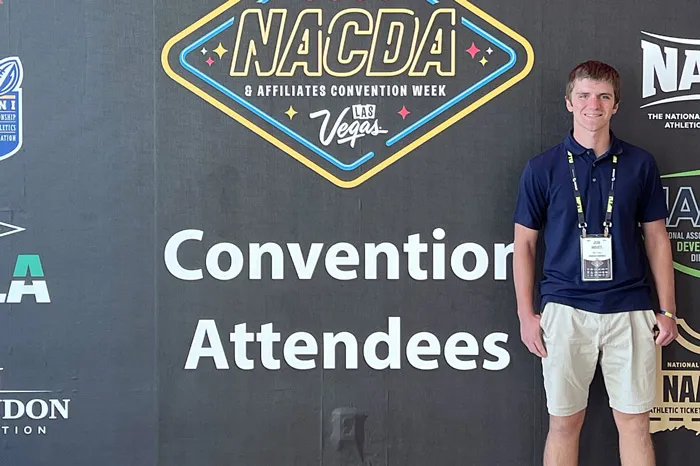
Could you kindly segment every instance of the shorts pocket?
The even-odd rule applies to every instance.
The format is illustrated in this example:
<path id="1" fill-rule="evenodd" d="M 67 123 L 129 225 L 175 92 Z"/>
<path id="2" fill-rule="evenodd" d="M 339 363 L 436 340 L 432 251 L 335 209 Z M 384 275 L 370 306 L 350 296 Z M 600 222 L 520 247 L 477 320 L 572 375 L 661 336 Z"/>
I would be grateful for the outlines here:
<path id="1" fill-rule="evenodd" d="M 551 320 L 551 314 L 556 311 L 552 309 L 551 310 L 552 304 L 548 302 L 540 314 L 540 326 L 542 330 L 547 331 L 549 323 Z"/>
<path id="2" fill-rule="evenodd" d="M 646 321 L 647 323 L 650 331 L 653 332 L 653 329 L 656 324 L 656 311 L 652 310 L 646 310 L 645 312 L 644 310 Z"/>

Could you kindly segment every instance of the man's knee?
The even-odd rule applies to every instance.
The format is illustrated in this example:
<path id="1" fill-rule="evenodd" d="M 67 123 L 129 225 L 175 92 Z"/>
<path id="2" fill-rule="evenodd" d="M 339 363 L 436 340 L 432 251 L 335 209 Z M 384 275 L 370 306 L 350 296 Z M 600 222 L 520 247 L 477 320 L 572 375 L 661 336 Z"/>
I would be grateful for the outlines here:
<path id="1" fill-rule="evenodd" d="M 549 433 L 553 435 L 568 437 L 578 436 L 580 434 L 585 415 L 585 409 L 569 416 L 554 416 L 550 415 L 549 428 Z"/>
<path id="2" fill-rule="evenodd" d="M 622 435 L 640 435 L 644 436 L 649 434 L 650 429 L 649 424 L 649 412 L 637 414 L 631 414 L 623 413 L 613 409 L 613 413 L 618 432 Z"/>

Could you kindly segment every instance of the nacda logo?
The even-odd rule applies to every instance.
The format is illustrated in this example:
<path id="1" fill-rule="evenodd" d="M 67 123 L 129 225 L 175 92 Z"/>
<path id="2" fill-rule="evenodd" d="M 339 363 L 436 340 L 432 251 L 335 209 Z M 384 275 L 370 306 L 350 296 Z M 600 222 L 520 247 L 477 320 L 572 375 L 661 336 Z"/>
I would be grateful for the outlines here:
<path id="1" fill-rule="evenodd" d="M 0 161 L 10 157 L 20 150 L 22 143 L 22 91 L 21 86 L 23 78 L 23 70 L 21 62 L 18 57 L 11 57 L 0 59 Z"/>
<path id="2" fill-rule="evenodd" d="M 384 2 L 346 3 L 322 2 L 230 0 L 171 38 L 162 50 L 162 67 L 172 79 L 332 183 L 347 189 L 358 186 L 528 76 L 534 62 L 532 48 L 525 38 L 466 0 L 430 0 L 389 7 Z M 355 105 L 369 100 L 372 104 Z"/>
<path id="3" fill-rule="evenodd" d="M 669 237 L 672 245 L 674 257 L 674 268 L 681 272 L 694 277 L 700 278 L 700 208 L 696 194 L 700 188 L 700 170 L 663 175 L 664 189 L 669 215 L 666 222 Z"/>
<path id="4" fill-rule="evenodd" d="M 52 390 L 33 390 L 10 388 L 5 387 L 5 371 L 0 367 L 0 436 L 31 436 L 35 435 L 42 436 L 47 435 L 47 425 L 69 419 L 69 407 L 71 400 L 63 398 L 51 398 Z"/>
<path id="5" fill-rule="evenodd" d="M 44 272 L 39 255 L 32 254 L 30 255 L 18 255 L 15 264 L 12 279 L 7 293 L 0 293 L 0 303 L 15 304 L 22 303 L 25 296 L 33 296 L 36 303 L 51 303 L 47 285 L 44 279 Z"/>
<path id="6" fill-rule="evenodd" d="M 639 108 L 645 108 L 674 103 L 700 100 L 700 39 L 678 38 L 654 34 L 641 31 L 645 37 L 641 40 L 641 46 L 643 53 L 643 68 L 642 91 L 643 105 Z M 660 120 L 664 122 L 664 127 L 670 129 L 700 129 L 700 113 L 695 105 L 691 107 L 684 106 L 663 112 L 648 113 L 648 119 L 653 120 Z"/>

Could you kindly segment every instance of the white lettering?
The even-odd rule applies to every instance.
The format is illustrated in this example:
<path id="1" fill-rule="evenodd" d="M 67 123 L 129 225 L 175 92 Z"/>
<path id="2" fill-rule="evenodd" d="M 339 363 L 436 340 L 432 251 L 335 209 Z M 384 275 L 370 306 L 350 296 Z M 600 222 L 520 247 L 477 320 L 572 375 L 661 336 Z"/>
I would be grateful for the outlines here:
<path id="1" fill-rule="evenodd" d="M 220 338 L 216 324 L 214 320 L 200 320 L 197 325 L 185 365 L 185 370 L 192 370 L 197 369 L 200 358 L 207 357 L 213 358 L 216 368 L 220 370 L 229 368 Z M 205 338 L 209 339 L 211 347 L 204 347 L 204 342 Z"/>
<path id="2" fill-rule="evenodd" d="M 192 240 L 201 241 L 203 237 L 203 231 L 199 230 L 183 230 L 173 235 L 166 244 L 164 252 L 164 258 L 166 267 L 171 274 L 178 279 L 190 281 L 197 280 L 201 280 L 203 276 L 201 268 L 192 270 L 186 269 L 180 265 L 177 255 L 179 248 L 185 241 Z"/>
<path id="3" fill-rule="evenodd" d="M 463 360 L 458 356 L 476 356 L 480 353 L 478 343 L 475 337 L 469 333 L 463 332 L 458 332 L 449 337 L 446 342 L 444 356 L 448 364 L 453 368 L 462 371 L 477 369 L 477 364 L 473 359 Z M 458 346 L 462 342 L 466 343 L 466 346 Z"/>
<path id="4" fill-rule="evenodd" d="M 207 270 L 212 277 L 220 281 L 230 280 L 238 276 L 243 269 L 244 261 L 242 251 L 236 245 L 229 243 L 218 243 L 211 248 L 207 253 L 206 258 L 206 266 Z M 228 254 L 230 261 L 230 266 L 228 270 L 222 270 L 219 263 L 221 254 Z"/>
<path id="5" fill-rule="evenodd" d="M 357 140 L 368 135 L 375 136 L 388 133 L 388 130 L 381 129 L 377 119 L 372 122 L 368 120 L 361 121 L 355 120 L 349 123 L 343 121 L 344 117 L 350 112 L 351 107 L 346 107 L 337 118 L 332 128 L 328 131 L 328 124 L 330 120 L 330 111 L 325 109 L 314 112 L 309 115 L 310 119 L 315 119 L 319 117 L 323 117 L 323 121 L 320 128 L 319 139 L 322 145 L 328 146 L 336 139 L 336 143 L 340 145 L 348 142 L 353 149 Z"/>
<path id="6" fill-rule="evenodd" d="M 387 368 L 396 369 L 401 369 L 401 360 L 399 351 L 400 341 L 400 317 L 389 317 L 388 322 L 388 333 L 382 332 L 375 332 L 369 335 L 364 344 L 364 357 L 368 366 L 376 370 L 382 370 Z M 388 354 L 386 358 L 382 359 L 378 357 L 376 352 L 377 346 L 381 343 L 385 343 L 388 347 Z"/>
<path id="7" fill-rule="evenodd" d="M 354 335 L 348 332 L 341 332 L 335 335 L 331 333 L 323 333 L 324 357 L 324 369 L 336 369 L 336 351 L 335 351 L 337 344 L 342 342 L 345 347 L 346 360 L 345 369 L 358 369 L 358 342 Z"/>
<path id="8" fill-rule="evenodd" d="M 484 276 L 488 268 L 489 260 L 486 250 L 481 246 L 475 243 L 466 243 L 458 246 L 453 252 L 451 258 L 451 265 L 455 275 L 464 280 L 476 280 Z M 472 253 L 476 259 L 474 267 L 470 272 L 464 266 L 464 256 L 469 253 Z"/>
<path id="9" fill-rule="evenodd" d="M 420 356 L 436 356 L 440 355 L 440 343 L 436 336 L 429 332 L 421 332 L 412 336 L 407 343 L 406 354 L 408 361 L 414 368 L 421 370 L 434 370 L 439 367 L 437 359 L 424 360 Z M 427 343 L 427 346 L 421 346 L 423 342 Z"/>
<path id="10" fill-rule="evenodd" d="M 310 334 L 306 332 L 296 332 L 289 336 L 284 345 L 284 358 L 288 365 L 294 369 L 301 370 L 310 370 L 316 367 L 315 360 L 301 360 L 297 356 L 306 355 L 315 356 L 318 352 L 318 347 L 315 338 Z M 301 347 L 298 343 L 302 343 Z"/>
<path id="11" fill-rule="evenodd" d="M 655 78 L 658 78 L 660 86 L 663 92 L 671 92 L 677 90 L 677 49 L 670 47 L 664 47 L 665 60 L 659 45 L 643 40 L 642 39 L 641 44 L 643 51 L 643 98 L 650 97 L 656 95 Z"/>
<path id="12" fill-rule="evenodd" d="M 497 371 L 505 369 L 510 364 L 510 355 L 506 349 L 495 344 L 500 342 L 507 343 L 508 339 L 508 335 L 501 332 L 497 332 L 488 335 L 484 340 L 484 350 L 489 354 L 497 358 L 495 362 L 487 359 L 483 363 L 483 368 L 492 371 Z"/>
<path id="13" fill-rule="evenodd" d="M 352 280 L 357 278 L 357 270 L 340 270 L 340 266 L 359 266 L 359 255 L 357 250 L 352 244 L 346 243 L 337 243 L 330 247 L 326 255 L 325 262 L 326 269 L 330 276 L 338 280 Z M 340 256 L 341 252 L 346 255 Z"/>
<path id="14" fill-rule="evenodd" d="M 32 280 L 30 284 L 26 284 L 23 280 L 12 280 L 8 291 L 6 303 L 21 303 L 23 296 L 30 295 L 34 295 L 36 303 L 49 303 L 51 302 L 47 286 L 45 280 Z"/>

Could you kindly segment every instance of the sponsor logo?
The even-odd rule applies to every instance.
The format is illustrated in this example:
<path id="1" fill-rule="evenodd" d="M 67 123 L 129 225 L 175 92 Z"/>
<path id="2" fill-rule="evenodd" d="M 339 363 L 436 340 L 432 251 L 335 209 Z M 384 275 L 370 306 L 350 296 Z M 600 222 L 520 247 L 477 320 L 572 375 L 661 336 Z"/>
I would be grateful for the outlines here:
<path id="1" fill-rule="evenodd" d="M 42 436 L 47 434 L 47 427 L 69 419 L 70 404 L 71 400 L 62 397 L 55 391 L 50 390 L 24 389 L 8 388 L 6 381 L 6 371 L 0 367 L 0 436 Z"/>
<path id="2" fill-rule="evenodd" d="M 676 430 L 682 427 L 695 432 L 700 436 L 700 332 L 696 331 L 683 319 L 678 318 L 679 336 L 677 340 L 664 351 L 659 347 L 657 351 L 657 364 L 658 372 L 655 407 L 651 410 L 651 433 Z"/>
<path id="3" fill-rule="evenodd" d="M 666 221 L 667 230 L 672 246 L 674 257 L 674 268 L 683 273 L 700 279 L 700 207 L 696 193 L 700 193 L 700 170 L 663 175 L 664 189 L 669 215 Z"/>
<path id="4" fill-rule="evenodd" d="M 651 414 L 651 432 L 672 431 L 683 427 L 700 435 L 700 332 L 692 328 L 690 323 L 686 320 L 678 318 L 679 336 L 675 343 L 664 349 L 657 348 L 657 360 L 658 374 L 655 406 Z M 700 207 L 696 193 L 700 186 L 700 170 L 662 175 L 669 214 L 666 225 L 673 251 L 675 269 L 681 273 L 700 279 Z"/>
<path id="5" fill-rule="evenodd" d="M 534 57 L 532 48 L 525 38 L 467 0 L 431 0 L 403 5 L 356 3 L 346 6 L 333 2 L 299 2 L 230 0 L 172 37 L 162 49 L 162 65 L 168 76 L 251 131 L 329 181 L 344 189 L 358 186 L 524 79 L 533 67 Z"/>
<path id="6" fill-rule="evenodd" d="M 49 303 L 51 302 L 42 264 L 39 255 L 33 254 L 22 254 L 17 256 L 14 267 L 8 293 L 0 293 L 0 304 L 4 303 L 9 304 L 17 304 L 22 303 L 26 296 L 32 296 L 36 303 Z"/>
<path id="7" fill-rule="evenodd" d="M 700 39 L 671 37 L 642 31 L 641 45 L 643 58 L 642 75 L 642 109 L 649 108 L 648 119 L 662 122 L 667 129 L 700 129 L 700 113 L 696 105 L 674 106 L 662 111 L 661 107 L 669 104 L 700 100 Z"/>
<path id="8" fill-rule="evenodd" d="M 0 60 L 0 161 L 10 157 L 19 151 L 22 145 L 22 91 L 21 86 L 23 78 L 23 70 L 21 62 L 18 57 L 9 57 Z"/>

